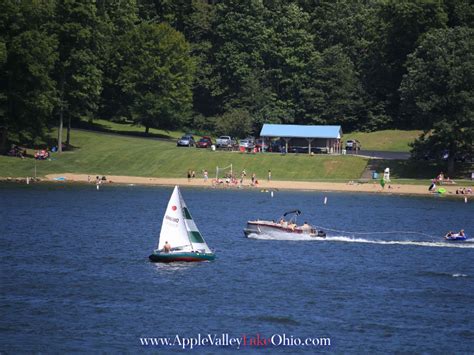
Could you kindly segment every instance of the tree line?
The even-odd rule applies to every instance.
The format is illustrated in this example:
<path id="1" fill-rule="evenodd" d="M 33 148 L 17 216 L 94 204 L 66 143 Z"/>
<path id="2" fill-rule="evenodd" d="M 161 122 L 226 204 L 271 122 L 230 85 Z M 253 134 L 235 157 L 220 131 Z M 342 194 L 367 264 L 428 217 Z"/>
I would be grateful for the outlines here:
<path id="1" fill-rule="evenodd" d="M 426 133 L 415 144 L 414 151 L 424 154 L 428 148 L 438 154 L 448 149 L 452 158 L 472 149 L 473 129 L 473 32 L 474 8 L 469 0 L 365 0 L 343 1 L 314 0 L 31 0 L 5 0 L 0 3 L 0 114 L 1 144 L 4 148 L 8 139 L 24 142 L 40 137 L 53 127 L 68 127 L 67 136 L 58 138 L 69 142 L 70 125 L 99 118 L 110 120 L 128 120 L 148 128 L 205 130 L 240 136 L 259 132 L 263 123 L 326 124 L 341 124 L 344 130 L 423 129 Z"/>

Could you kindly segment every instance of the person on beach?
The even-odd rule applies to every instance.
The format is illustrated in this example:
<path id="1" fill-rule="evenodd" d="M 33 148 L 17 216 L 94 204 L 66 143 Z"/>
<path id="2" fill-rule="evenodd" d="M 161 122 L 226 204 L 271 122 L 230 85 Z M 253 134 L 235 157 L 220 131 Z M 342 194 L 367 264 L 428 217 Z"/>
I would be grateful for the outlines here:
<path id="1" fill-rule="evenodd" d="M 441 171 L 439 175 L 438 175 L 436 179 L 439 183 L 440 182 L 444 180 L 444 173 Z"/>
<path id="2" fill-rule="evenodd" d="M 270 182 L 272 177 L 272 173 L 270 169 L 268 171 L 268 182 Z"/>
<path id="3" fill-rule="evenodd" d="M 253 173 L 251 179 L 251 185 L 254 186 L 256 182 L 256 175 L 257 174 Z"/>
<path id="4" fill-rule="evenodd" d="M 429 187 L 429 189 L 427 189 L 431 192 L 432 190 L 433 192 L 436 187 L 436 185 L 434 181 L 433 181 Z"/>
<path id="5" fill-rule="evenodd" d="M 191 174 L 191 178 L 193 178 L 194 180 L 195 176 L 195 171 L 193 170 Z"/>
<path id="6" fill-rule="evenodd" d="M 187 174 L 188 182 L 191 180 L 191 170 L 188 170 Z"/>
<path id="7" fill-rule="evenodd" d="M 206 170 L 204 170 L 203 174 L 204 178 L 204 182 L 207 182 L 208 180 L 208 171 Z"/>

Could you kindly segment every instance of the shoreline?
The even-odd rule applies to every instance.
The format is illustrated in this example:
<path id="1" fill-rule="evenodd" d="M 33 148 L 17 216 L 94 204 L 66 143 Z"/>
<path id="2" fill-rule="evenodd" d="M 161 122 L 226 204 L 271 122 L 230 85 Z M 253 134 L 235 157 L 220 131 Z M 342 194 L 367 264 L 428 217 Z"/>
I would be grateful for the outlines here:
<path id="1" fill-rule="evenodd" d="M 276 180 L 272 181 L 262 180 L 255 186 L 250 186 L 250 178 L 245 178 L 243 186 L 245 189 L 266 190 L 287 190 L 326 191 L 349 192 L 376 193 L 391 195 L 414 195 L 431 196 L 434 194 L 428 191 L 428 186 L 420 185 L 415 185 L 395 184 L 387 183 L 383 189 L 377 180 L 371 181 L 364 183 L 355 182 L 352 184 L 348 183 L 330 182 L 285 181 L 280 181 Z M 109 175 L 105 184 L 111 184 L 128 185 L 132 184 L 137 185 L 172 186 L 178 185 L 182 186 L 230 189 L 238 189 L 237 185 L 227 186 L 224 182 L 223 184 L 213 185 L 212 178 L 205 182 L 203 178 L 196 178 L 189 180 L 186 178 L 161 178 L 129 176 Z M 53 182 L 66 182 L 95 184 L 95 175 L 81 174 L 66 173 L 62 174 L 47 174 L 42 181 Z M 474 195 L 456 195 L 457 185 L 441 185 L 447 191 L 442 195 L 462 198 L 466 197 L 470 198 Z M 58 178 L 63 178 L 66 180 L 57 181 Z"/>
<path id="2" fill-rule="evenodd" d="M 406 195 L 429 196 L 437 195 L 437 193 L 429 192 L 428 186 L 422 185 L 399 184 L 387 183 L 383 189 L 378 180 L 371 180 L 362 183 L 355 181 L 353 183 L 335 182 L 282 181 L 277 180 L 269 181 L 260 179 L 258 184 L 254 186 L 250 186 L 250 178 L 244 180 L 243 189 L 266 190 L 288 190 L 311 191 L 346 192 L 375 193 L 389 195 Z M 212 178 L 205 182 L 203 178 L 196 178 L 188 180 L 187 178 L 162 178 L 130 176 L 108 175 L 107 180 L 104 185 L 112 184 L 123 185 L 173 186 L 178 185 L 182 187 L 199 187 L 219 189 L 239 189 L 238 185 L 228 185 L 225 183 L 215 185 Z M 61 174 L 48 174 L 43 178 L 39 178 L 39 182 L 56 183 L 78 183 L 95 185 L 95 175 L 68 173 Z M 442 195 L 447 197 L 472 199 L 474 195 L 470 194 L 456 194 L 457 185 L 441 185 L 447 191 Z M 26 178 L 0 178 L 0 181 L 26 182 Z M 57 180 L 59 178 L 65 180 Z"/>

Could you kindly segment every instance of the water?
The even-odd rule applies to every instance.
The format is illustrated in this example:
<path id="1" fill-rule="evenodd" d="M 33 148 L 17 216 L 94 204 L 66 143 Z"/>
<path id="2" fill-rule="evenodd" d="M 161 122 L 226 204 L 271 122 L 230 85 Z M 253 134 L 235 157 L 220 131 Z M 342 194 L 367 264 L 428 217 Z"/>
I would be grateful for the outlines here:
<path id="1" fill-rule="evenodd" d="M 441 238 L 448 230 L 465 229 L 474 234 L 473 205 L 445 198 L 388 196 L 311 192 L 276 192 L 273 197 L 259 191 L 230 191 L 182 188 L 182 193 L 197 224 L 209 245 L 217 251 L 216 262 L 162 265 L 148 262 L 147 257 L 156 244 L 163 214 L 172 188 L 103 186 L 99 192 L 94 186 L 38 185 L 22 186 L 2 185 L 0 189 L 1 277 L 0 352 L 129 352 L 178 349 L 141 346 L 140 337 L 191 337 L 227 334 L 232 337 L 270 337 L 275 334 L 289 338 L 330 338 L 330 347 L 280 347 L 269 350 L 290 353 L 298 351 L 377 352 L 471 352 L 474 347 L 474 243 L 444 243 Z M 242 230 L 249 219 L 277 219 L 284 210 L 296 208 L 303 210 L 300 220 L 344 232 L 329 232 L 327 240 L 285 240 L 245 239 Z M 209 353 L 222 353 L 236 348 L 208 346 L 197 351 Z M 264 347 L 247 347 L 247 352 L 263 352 Z M 405 231 L 414 233 L 382 233 L 392 231 Z M 326 195 L 329 203 L 322 204 Z"/>

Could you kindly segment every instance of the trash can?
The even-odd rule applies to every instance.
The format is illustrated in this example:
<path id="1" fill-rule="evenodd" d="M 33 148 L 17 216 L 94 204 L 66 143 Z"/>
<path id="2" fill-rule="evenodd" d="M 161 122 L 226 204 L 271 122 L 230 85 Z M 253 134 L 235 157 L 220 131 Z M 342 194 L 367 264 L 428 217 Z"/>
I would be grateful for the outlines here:
<path id="1" fill-rule="evenodd" d="M 378 175 L 379 176 L 377 172 L 374 171 L 372 174 L 372 179 L 378 179 Z"/>

